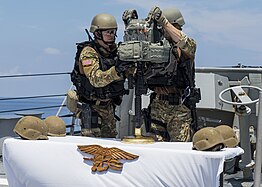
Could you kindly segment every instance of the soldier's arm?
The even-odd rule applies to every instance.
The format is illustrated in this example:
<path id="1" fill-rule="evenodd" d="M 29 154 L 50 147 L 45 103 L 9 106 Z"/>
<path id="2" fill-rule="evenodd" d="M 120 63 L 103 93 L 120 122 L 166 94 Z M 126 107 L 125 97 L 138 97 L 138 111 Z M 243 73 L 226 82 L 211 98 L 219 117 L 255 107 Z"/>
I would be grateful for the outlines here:
<path id="1" fill-rule="evenodd" d="M 115 69 L 115 66 L 113 66 L 109 69 L 105 71 L 103 71 L 100 69 L 99 62 L 99 58 L 97 52 L 92 48 L 88 46 L 82 50 L 82 51 L 79 58 L 80 58 L 79 61 L 82 65 L 85 76 L 87 77 L 92 85 L 92 86 L 97 87 L 103 87 L 107 85 L 116 80 L 120 80 L 121 79 L 118 75 Z"/>
<path id="2" fill-rule="evenodd" d="M 165 28 L 165 29 L 169 34 L 172 39 L 176 45 L 177 46 L 178 46 L 180 50 L 186 54 L 191 58 L 193 59 L 195 55 L 196 49 L 196 41 L 195 43 L 194 39 L 190 38 L 184 33 L 178 29 L 174 27 L 171 23 L 167 22 L 167 24 L 162 26 Z"/>

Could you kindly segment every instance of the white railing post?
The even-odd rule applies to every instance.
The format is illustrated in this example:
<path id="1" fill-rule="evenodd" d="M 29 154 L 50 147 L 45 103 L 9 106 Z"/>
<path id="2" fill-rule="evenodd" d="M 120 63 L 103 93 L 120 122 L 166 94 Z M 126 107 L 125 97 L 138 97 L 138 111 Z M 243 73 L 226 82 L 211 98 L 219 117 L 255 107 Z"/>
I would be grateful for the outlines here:
<path id="1" fill-rule="evenodd" d="M 254 187 L 260 187 L 261 179 L 261 170 L 262 152 L 262 92 L 260 89 L 259 96 L 259 107 L 258 116 L 257 133 L 256 148 L 256 152 L 255 157 L 256 155 L 255 162 Z"/>

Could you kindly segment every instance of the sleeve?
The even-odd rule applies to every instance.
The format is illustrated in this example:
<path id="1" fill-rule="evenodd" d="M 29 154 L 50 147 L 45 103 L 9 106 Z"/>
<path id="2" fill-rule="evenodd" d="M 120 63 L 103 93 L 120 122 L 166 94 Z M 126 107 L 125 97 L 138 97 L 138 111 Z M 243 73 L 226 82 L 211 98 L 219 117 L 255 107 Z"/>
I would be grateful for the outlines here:
<path id="1" fill-rule="evenodd" d="M 194 58 L 196 50 L 196 43 L 194 39 L 190 38 L 184 33 L 181 30 L 181 37 L 179 41 L 178 41 L 176 45 L 186 54 L 192 58 Z"/>
<path id="2" fill-rule="evenodd" d="M 97 87 L 102 87 L 106 86 L 112 82 L 116 80 L 120 80 L 121 79 L 117 74 L 116 69 L 115 71 L 115 66 L 113 66 L 109 69 L 105 71 L 102 71 L 100 68 L 99 61 L 99 57 L 96 51 L 91 47 L 87 46 L 82 51 L 79 58 L 79 61 L 82 65 L 85 76 L 88 78 L 92 86 Z"/>

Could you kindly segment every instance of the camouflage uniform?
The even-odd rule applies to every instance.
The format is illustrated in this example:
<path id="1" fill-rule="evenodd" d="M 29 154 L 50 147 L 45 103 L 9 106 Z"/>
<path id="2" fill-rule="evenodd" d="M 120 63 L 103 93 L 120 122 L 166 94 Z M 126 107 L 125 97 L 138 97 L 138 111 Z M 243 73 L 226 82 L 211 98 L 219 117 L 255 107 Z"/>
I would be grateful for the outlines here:
<path id="1" fill-rule="evenodd" d="M 180 141 L 185 142 L 190 141 L 191 135 L 191 131 L 190 127 L 191 121 L 191 111 L 184 105 L 171 105 L 166 101 L 160 100 L 157 98 L 152 101 L 151 106 L 151 118 L 158 121 L 162 124 L 166 124 L 166 126 L 162 126 L 158 123 L 156 122 L 152 122 L 151 125 L 151 132 L 153 132 L 156 136 L 157 140 L 162 141 Z M 168 131 L 168 135 L 166 134 Z"/>
<path id="2" fill-rule="evenodd" d="M 120 80 L 122 78 L 120 77 L 119 77 L 116 71 L 114 66 L 105 71 L 102 71 L 100 67 L 99 60 L 99 56 L 97 52 L 91 47 L 87 46 L 82 51 L 80 55 L 80 59 L 79 60 L 82 66 L 83 70 L 84 73 L 89 80 L 91 84 L 95 87 L 103 87 L 107 85 L 116 80 Z"/>
<path id="3" fill-rule="evenodd" d="M 123 79 L 116 73 L 114 64 L 109 68 L 107 70 L 103 71 L 100 66 L 100 55 L 104 55 L 102 56 L 107 57 L 111 54 L 106 51 L 99 51 L 99 54 L 93 47 L 87 46 L 81 51 L 79 59 L 79 67 L 80 73 L 84 74 L 89 80 L 89 81 L 93 87 L 103 87 L 108 85 L 115 81 Z M 115 105 L 111 99 L 100 99 L 95 96 L 91 96 L 90 100 L 96 101 L 94 105 L 91 106 L 92 110 L 96 111 L 98 114 L 98 128 L 92 128 L 91 133 L 88 129 L 82 131 L 82 135 L 86 136 L 105 137 L 114 137 L 117 135 L 116 126 L 116 122 L 114 118 Z M 116 50 L 116 45 L 113 45 L 112 51 Z M 102 105 L 99 103 L 106 103 Z"/>
<path id="4" fill-rule="evenodd" d="M 183 90 L 178 89 L 174 87 L 166 87 L 155 87 L 154 92 L 156 93 L 156 97 L 151 101 L 150 106 L 152 122 L 150 131 L 156 136 L 157 140 L 162 141 L 178 141 L 187 142 L 191 140 L 192 132 L 190 126 L 192 119 L 191 112 L 183 103 L 178 105 L 174 105 L 170 104 L 167 100 L 162 100 L 157 96 L 162 95 L 167 95 L 171 93 L 175 93 L 182 96 Z M 180 60 L 189 58 L 192 65 L 193 65 L 196 48 L 196 44 L 194 40 L 188 37 L 181 31 L 181 38 L 177 44 L 174 44 L 181 49 L 181 53 Z M 180 62 L 178 59 L 178 63 Z"/>

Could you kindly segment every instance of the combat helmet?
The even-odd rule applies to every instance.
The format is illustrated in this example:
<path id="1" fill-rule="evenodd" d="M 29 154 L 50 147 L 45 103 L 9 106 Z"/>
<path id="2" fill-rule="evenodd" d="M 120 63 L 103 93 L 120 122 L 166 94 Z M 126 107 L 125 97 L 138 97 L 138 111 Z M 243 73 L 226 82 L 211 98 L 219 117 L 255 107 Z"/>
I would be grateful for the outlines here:
<path id="1" fill-rule="evenodd" d="M 100 14 L 96 15 L 93 19 L 91 23 L 90 30 L 91 33 L 93 33 L 98 30 L 115 29 L 117 29 L 117 24 L 116 20 L 114 16 L 110 14 Z"/>
<path id="2" fill-rule="evenodd" d="M 64 121 L 60 118 L 57 116 L 48 116 L 44 121 L 48 128 L 48 135 L 51 136 L 65 136 L 66 134 L 66 125 Z"/>
<path id="3" fill-rule="evenodd" d="M 41 139 L 45 140 L 49 138 L 47 136 L 48 130 L 47 125 L 41 119 L 34 116 L 23 116 L 16 124 L 16 125 L 13 130 L 14 132 L 24 139 L 31 140 L 36 140 Z"/>
<path id="4" fill-rule="evenodd" d="M 224 140 L 225 146 L 231 148 L 236 147 L 238 145 L 239 141 L 237 138 L 237 137 L 234 131 L 230 126 L 226 125 L 220 125 L 214 128 L 219 131 L 222 136 Z"/>
<path id="5" fill-rule="evenodd" d="M 219 131 L 212 127 L 206 127 L 199 130 L 193 135 L 193 140 L 192 138 L 193 144 L 193 149 L 199 150 L 202 151 L 217 151 L 225 147 L 224 142 L 224 141 L 222 136 Z"/>
<path id="6" fill-rule="evenodd" d="M 178 24 L 181 28 L 185 23 L 184 19 L 183 17 L 180 11 L 180 10 L 175 7 L 171 7 L 171 8 L 162 9 L 164 10 L 162 11 L 164 15 L 171 24 Z"/>

